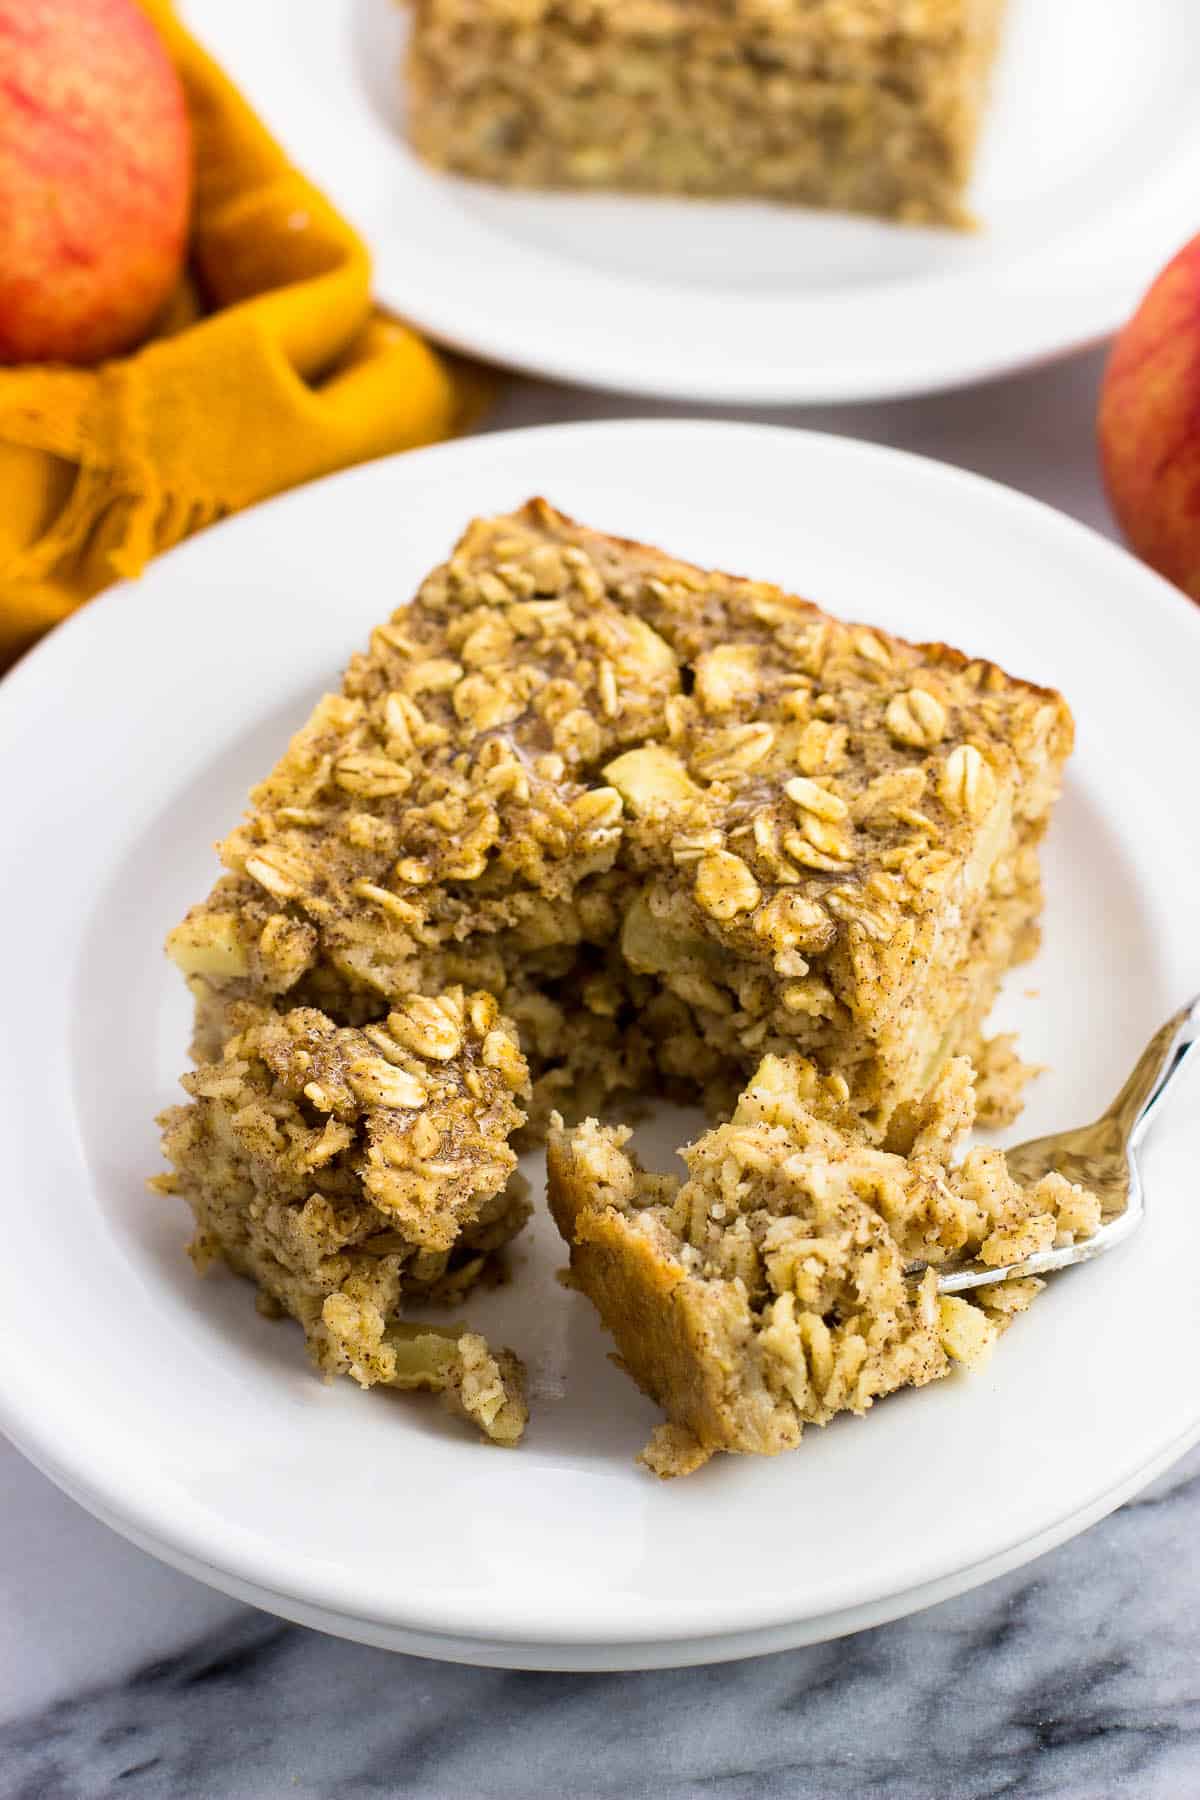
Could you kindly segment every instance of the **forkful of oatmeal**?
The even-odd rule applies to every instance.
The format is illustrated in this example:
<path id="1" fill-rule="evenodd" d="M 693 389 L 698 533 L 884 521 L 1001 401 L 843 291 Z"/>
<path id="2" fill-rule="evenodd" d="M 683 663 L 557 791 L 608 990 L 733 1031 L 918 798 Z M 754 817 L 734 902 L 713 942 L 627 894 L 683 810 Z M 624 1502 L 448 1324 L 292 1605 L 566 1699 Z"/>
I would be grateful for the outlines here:
<path id="1" fill-rule="evenodd" d="M 629 1130 L 589 1121 L 569 1132 L 556 1122 L 549 1141 L 549 1200 L 571 1250 L 572 1272 L 616 1338 L 622 1364 L 667 1412 L 641 1459 L 663 1478 L 691 1472 L 717 1450 L 771 1454 L 797 1443 L 806 1424 L 825 1424 L 839 1411 L 865 1412 L 878 1397 L 982 1362 L 1003 1330 L 1038 1295 L 1044 1273 L 1113 1249 L 1135 1230 L 1145 1211 L 1136 1150 L 1200 1036 L 1200 999 L 1173 1016 L 1154 1037 L 1112 1106 L 1096 1123 L 1009 1150 L 979 1147 L 954 1160 L 975 1116 L 973 1071 L 966 1056 L 950 1060 L 923 1101 L 895 1114 L 883 1146 L 867 1142 L 841 1076 L 822 1075 L 807 1059 L 765 1056 L 730 1118 L 683 1152 L 687 1178 L 649 1173 L 626 1148 Z"/>

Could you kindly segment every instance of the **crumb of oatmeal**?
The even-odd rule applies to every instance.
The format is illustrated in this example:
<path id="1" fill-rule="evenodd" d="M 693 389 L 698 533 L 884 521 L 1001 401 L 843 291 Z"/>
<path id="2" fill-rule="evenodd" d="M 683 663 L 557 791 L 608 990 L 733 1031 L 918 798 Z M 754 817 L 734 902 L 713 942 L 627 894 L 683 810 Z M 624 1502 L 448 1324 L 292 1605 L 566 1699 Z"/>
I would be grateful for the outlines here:
<path id="1" fill-rule="evenodd" d="M 514 1036 L 491 996 L 452 989 L 434 1001 L 402 1001 L 378 1027 L 341 1028 L 313 1008 L 278 1009 L 241 1001 L 230 1008 L 231 1035 L 218 1062 L 203 1064 L 182 1080 L 191 1100 L 161 1116 L 164 1154 L 173 1171 L 154 1185 L 187 1201 L 197 1221 L 191 1254 L 200 1269 L 216 1258 L 257 1281 L 259 1310 L 273 1317 L 285 1311 L 301 1322 L 312 1358 L 327 1376 L 346 1372 L 363 1385 L 434 1390 L 496 1443 L 516 1442 L 526 1417 L 521 1366 L 509 1350 L 493 1351 L 474 1333 L 410 1325 L 400 1318 L 405 1303 L 455 1300 L 485 1279 L 529 1214 L 529 1203 L 508 1140 L 523 1120 L 528 1073 Z"/>
<path id="2" fill-rule="evenodd" d="M 1024 1091 L 1029 1082 L 1045 1071 L 1047 1065 L 1026 1063 L 1017 1052 L 1017 1034 L 1005 1033 L 981 1040 L 972 1050 L 971 1057 L 975 1069 L 976 1121 L 981 1127 L 996 1128 L 1011 1124 L 1019 1115 L 1024 1105 Z"/>

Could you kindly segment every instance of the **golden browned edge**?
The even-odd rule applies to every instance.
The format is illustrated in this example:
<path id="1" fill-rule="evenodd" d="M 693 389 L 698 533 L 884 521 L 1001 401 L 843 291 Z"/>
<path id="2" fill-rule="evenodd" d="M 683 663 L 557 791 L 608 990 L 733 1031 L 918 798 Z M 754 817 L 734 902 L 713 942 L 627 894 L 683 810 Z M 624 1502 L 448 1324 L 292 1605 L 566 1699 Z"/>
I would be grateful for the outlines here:
<path id="1" fill-rule="evenodd" d="M 698 1299 L 697 1285 L 671 1260 L 656 1253 L 652 1244 L 613 1208 L 595 1208 L 586 1178 L 578 1172 L 570 1143 L 553 1133 L 547 1143 L 547 1198 L 553 1218 L 570 1252 L 573 1283 L 586 1295 L 621 1348 L 618 1361 L 643 1392 L 708 1451 L 716 1448 L 745 1449 L 744 1431 L 756 1431 L 755 1451 L 771 1455 L 793 1446 L 799 1433 L 782 1429 L 773 1408 L 767 1419 L 734 1418 L 720 1372 L 735 1369 L 739 1351 L 731 1319 L 723 1318 L 721 1308 Z"/>
<path id="2" fill-rule="evenodd" d="M 702 566 L 653 545 L 584 525 L 556 507 L 543 496 L 532 496 L 513 515 L 518 518 L 526 517 L 548 532 L 563 528 L 577 538 L 618 546 L 622 550 L 665 561 L 705 578 L 759 590 L 768 589 L 774 594 L 800 603 L 815 618 L 834 617 L 817 603 L 771 582 L 716 568 Z M 983 657 L 973 656 L 940 640 L 910 640 L 866 620 L 842 620 L 838 622 L 871 630 L 876 636 L 959 670 L 975 664 L 990 677 L 1000 677 L 1009 688 L 1022 690 L 1057 704 L 1064 714 L 1068 732 L 1064 761 L 1074 747 L 1074 717 L 1061 691 L 1032 682 Z"/>

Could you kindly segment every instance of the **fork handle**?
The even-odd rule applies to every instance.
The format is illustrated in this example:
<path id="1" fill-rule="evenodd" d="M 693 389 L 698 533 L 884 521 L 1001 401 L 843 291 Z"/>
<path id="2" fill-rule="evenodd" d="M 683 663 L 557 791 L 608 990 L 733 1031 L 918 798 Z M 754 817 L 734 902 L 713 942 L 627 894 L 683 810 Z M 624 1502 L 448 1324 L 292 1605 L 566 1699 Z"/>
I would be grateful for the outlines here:
<path id="1" fill-rule="evenodd" d="M 1114 1103 L 1111 1112 L 1120 1122 L 1129 1148 L 1135 1147 L 1145 1135 L 1158 1108 L 1200 1040 L 1200 997 L 1196 997 L 1166 1022 L 1150 1041 L 1138 1064 Z"/>

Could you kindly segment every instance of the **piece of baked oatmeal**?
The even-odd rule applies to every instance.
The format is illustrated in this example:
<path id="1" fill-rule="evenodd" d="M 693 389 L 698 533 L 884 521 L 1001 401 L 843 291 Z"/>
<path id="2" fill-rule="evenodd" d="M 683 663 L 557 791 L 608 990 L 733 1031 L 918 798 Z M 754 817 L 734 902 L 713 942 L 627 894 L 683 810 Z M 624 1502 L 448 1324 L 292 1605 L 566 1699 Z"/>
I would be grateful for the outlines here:
<path id="1" fill-rule="evenodd" d="M 599 1112 L 613 1091 L 670 1087 L 727 1107 L 763 1053 L 801 1052 L 848 1080 L 853 1104 L 878 1137 L 899 1105 L 921 1096 L 950 1055 L 975 1049 L 1002 972 L 1036 945 L 1041 898 L 1037 854 L 1073 737 L 1064 700 L 940 644 L 916 645 L 832 617 L 768 584 L 722 575 L 577 525 L 538 501 L 516 515 L 473 523 L 452 556 L 351 662 L 340 694 L 324 698 L 220 851 L 229 872 L 171 935 L 168 947 L 198 999 L 197 1052 L 212 1055 L 234 999 L 316 1006 L 344 1025 L 380 1018 L 399 997 L 460 984 L 492 992 L 516 1022 L 536 1079 L 534 1114 Z"/>
<path id="2" fill-rule="evenodd" d="M 484 179 L 526 186 L 600 188 L 724 196 L 749 196 L 864 212 L 910 222 L 959 225 L 971 222 L 964 202 L 1005 0 L 415 0 L 407 66 L 409 138 L 421 155 L 435 165 Z"/>
<path id="3" fill-rule="evenodd" d="M 434 1389 L 497 1443 L 515 1443 L 526 1421 L 522 1368 L 510 1351 L 491 1352 L 478 1334 L 403 1322 L 404 1303 L 457 1298 L 523 1224 L 530 1211 L 509 1139 L 523 1121 L 528 1068 L 492 996 L 455 989 L 432 999 L 408 999 L 365 1030 L 342 1028 L 310 1007 L 282 1011 L 242 1001 L 229 1010 L 230 1033 L 219 1059 L 182 1078 L 192 1102 L 162 1114 L 164 1153 L 174 1172 L 157 1180 L 158 1191 L 183 1196 L 196 1217 L 191 1253 L 200 1270 L 217 1257 L 257 1283 L 263 1308 L 292 1314 L 302 1325 L 312 1358 L 327 1375 L 347 1372 L 361 1384 Z"/>
<path id="4" fill-rule="evenodd" d="M 1035 946 L 1041 895 L 1037 854 L 1073 737 L 1063 698 L 940 644 L 917 645 L 831 616 L 769 584 L 717 573 L 576 524 L 539 500 L 514 515 L 472 523 L 449 559 L 385 622 L 295 738 L 220 851 L 227 872 L 168 938 L 196 1001 L 194 1105 L 168 1116 L 167 1149 L 200 1222 L 200 1237 L 301 1317 L 321 1363 L 370 1379 L 407 1380 L 412 1356 L 394 1313 L 404 1292 L 460 1290 L 523 1216 L 506 1184 L 526 1058 L 534 1081 L 526 1131 L 537 1134 L 555 1109 L 577 1119 L 633 1094 L 699 1099 L 725 1118 L 761 1059 L 805 1057 L 837 1084 L 857 1142 L 901 1146 L 932 1084 L 955 1055 L 977 1061 L 994 1114 L 1014 1112 L 1025 1072 L 1008 1039 L 985 1046 L 981 1029 L 1003 971 Z M 339 1068 L 373 1058 L 380 1096 L 305 1071 L 317 1048 Z M 453 1115 L 455 1142 L 472 1146 L 466 1173 L 434 1139 L 437 1121 Z M 432 1096 L 421 1112 L 398 1118 L 413 1080 Z M 336 1091 L 350 1112 L 322 1107 Z"/>
<path id="5" fill-rule="evenodd" d="M 642 1457 L 659 1476 L 688 1473 L 717 1450 L 772 1454 L 796 1445 L 806 1423 L 823 1424 L 839 1411 L 865 1412 L 875 1399 L 904 1386 L 919 1386 L 984 1357 L 1001 1329 L 1032 1300 L 1043 1283 L 1028 1279 L 976 1289 L 970 1299 L 937 1295 L 935 1266 L 964 1253 L 998 1266 L 1096 1231 L 1101 1211 L 1096 1198 L 1052 1173 L 1025 1190 L 1010 1178 L 1001 1152 L 977 1148 L 956 1168 L 950 1159 L 973 1120 L 971 1065 L 962 1057 L 947 1063 L 930 1093 L 897 1127 L 893 1150 L 867 1142 L 840 1076 L 823 1076 L 805 1059 L 768 1056 L 739 1100 L 732 1117 L 683 1152 L 687 1178 L 647 1173 L 624 1148 L 629 1130 L 588 1121 L 570 1132 L 555 1124 L 548 1142 L 549 1202 L 571 1255 L 572 1282 L 595 1304 L 630 1375 L 669 1415 Z M 928 1265 L 919 1279 L 905 1273 L 913 1265 Z"/>

